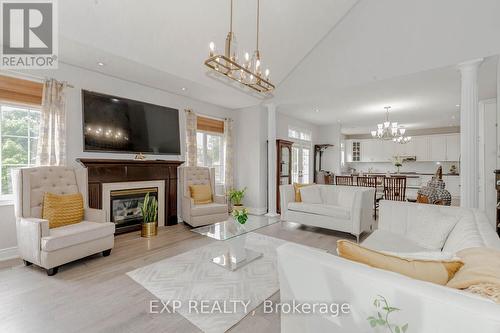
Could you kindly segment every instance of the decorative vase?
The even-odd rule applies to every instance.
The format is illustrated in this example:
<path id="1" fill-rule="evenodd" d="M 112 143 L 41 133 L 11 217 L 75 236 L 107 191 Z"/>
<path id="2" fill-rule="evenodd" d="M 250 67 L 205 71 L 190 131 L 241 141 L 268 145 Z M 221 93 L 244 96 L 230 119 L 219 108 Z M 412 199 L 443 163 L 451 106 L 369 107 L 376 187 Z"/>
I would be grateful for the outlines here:
<path id="1" fill-rule="evenodd" d="M 243 211 L 241 210 L 246 209 L 244 208 L 246 207 L 241 204 L 237 205 L 235 203 L 232 208 L 233 211 Z"/>
<path id="2" fill-rule="evenodd" d="M 158 230 L 157 225 L 157 221 L 153 222 L 143 223 L 142 222 L 141 237 L 147 238 L 150 238 L 154 236 L 157 236 Z"/>

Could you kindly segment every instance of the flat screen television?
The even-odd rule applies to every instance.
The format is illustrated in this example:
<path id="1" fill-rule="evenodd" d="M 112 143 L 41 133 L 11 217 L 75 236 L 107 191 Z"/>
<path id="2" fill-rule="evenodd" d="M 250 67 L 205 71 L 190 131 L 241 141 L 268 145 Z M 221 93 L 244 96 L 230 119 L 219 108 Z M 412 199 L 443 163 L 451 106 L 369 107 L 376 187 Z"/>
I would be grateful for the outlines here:
<path id="1" fill-rule="evenodd" d="M 84 151 L 89 152 L 145 153 L 163 155 L 180 155 L 179 119 L 179 113 L 178 109 L 171 108 L 133 100 L 82 90 Z"/>

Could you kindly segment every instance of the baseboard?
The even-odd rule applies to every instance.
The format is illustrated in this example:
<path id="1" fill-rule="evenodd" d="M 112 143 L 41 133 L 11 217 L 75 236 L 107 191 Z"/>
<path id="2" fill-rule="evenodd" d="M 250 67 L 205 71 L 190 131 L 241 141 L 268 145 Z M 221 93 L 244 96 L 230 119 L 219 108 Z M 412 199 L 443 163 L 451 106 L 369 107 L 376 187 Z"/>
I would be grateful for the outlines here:
<path id="1" fill-rule="evenodd" d="M 17 247 L 12 247 L 10 248 L 0 249 L 0 261 L 7 260 L 19 257 L 18 251 Z"/>
<path id="2" fill-rule="evenodd" d="M 267 213 L 267 208 L 263 207 L 259 208 L 251 207 L 247 207 L 248 210 L 250 214 L 255 215 L 263 215 Z"/>

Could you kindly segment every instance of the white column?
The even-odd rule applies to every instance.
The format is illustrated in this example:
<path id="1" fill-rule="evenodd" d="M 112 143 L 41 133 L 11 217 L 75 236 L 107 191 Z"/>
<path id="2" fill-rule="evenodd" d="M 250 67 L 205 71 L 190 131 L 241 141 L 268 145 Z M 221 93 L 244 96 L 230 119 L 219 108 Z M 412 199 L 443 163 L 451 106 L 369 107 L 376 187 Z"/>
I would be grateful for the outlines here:
<path id="1" fill-rule="evenodd" d="M 267 138 L 268 144 L 268 212 L 266 216 L 274 217 L 278 215 L 276 211 L 277 210 L 276 199 L 277 190 L 276 183 L 277 182 L 276 177 L 276 161 L 277 157 L 276 146 L 276 106 L 273 104 L 266 105 L 268 112 L 268 134 Z"/>
<path id="2" fill-rule="evenodd" d="M 458 65 L 461 75 L 461 98 L 460 121 L 461 148 L 460 149 L 461 154 L 460 168 L 461 194 L 460 201 L 462 207 L 474 208 L 478 208 L 479 200 L 479 156 L 478 101 L 478 69 L 483 60 L 482 58 L 468 61 Z"/>

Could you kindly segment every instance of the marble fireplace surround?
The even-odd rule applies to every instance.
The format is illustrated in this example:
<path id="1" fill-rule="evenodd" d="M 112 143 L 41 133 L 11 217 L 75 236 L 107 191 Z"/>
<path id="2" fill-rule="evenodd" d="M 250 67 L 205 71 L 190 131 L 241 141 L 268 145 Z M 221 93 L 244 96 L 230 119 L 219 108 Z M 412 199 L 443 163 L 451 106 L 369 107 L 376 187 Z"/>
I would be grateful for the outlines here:
<path id="1" fill-rule="evenodd" d="M 165 181 L 136 181 L 134 182 L 126 182 L 104 183 L 102 185 L 102 196 L 101 194 L 102 202 L 102 208 L 106 213 L 107 222 L 111 220 L 111 191 L 122 190 L 126 190 L 148 188 L 157 188 L 158 202 L 158 226 L 165 226 Z"/>

